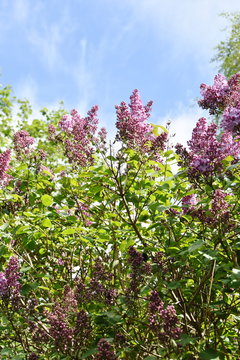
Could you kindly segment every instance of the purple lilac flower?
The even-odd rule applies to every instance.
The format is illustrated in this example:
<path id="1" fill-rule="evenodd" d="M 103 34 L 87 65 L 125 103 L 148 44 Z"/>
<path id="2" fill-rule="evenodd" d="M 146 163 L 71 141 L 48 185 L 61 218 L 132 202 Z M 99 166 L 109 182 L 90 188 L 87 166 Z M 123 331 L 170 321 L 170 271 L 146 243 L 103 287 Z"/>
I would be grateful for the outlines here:
<path id="1" fill-rule="evenodd" d="M 29 320 L 28 323 L 28 325 L 32 338 L 33 341 L 38 344 L 42 343 L 46 343 L 50 340 L 48 332 L 44 329 L 38 325 L 38 324 L 31 320 Z"/>
<path id="2" fill-rule="evenodd" d="M 219 74 L 215 76 L 214 80 L 214 84 L 211 86 L 204 84 L 203 83 L 200 87 L 201 94 L 204 98 L 199 101 L 199 105 L 205 109 L 209 109 L 210 114 L 223 113 L 223 118 L 221 124 L 222 130 L 233 132 L 233 134 L 239 134 L 240 122 L 240 73 L 234 75 L 227 81 L 223 75 Z"/>
<path id="3" fill-rule="evenodd" d="M 99 143 L 99 139 L 95 135 L 97 130 L 98 120 L 97 116 L 98 106 L 94 106 L 87 114 L 87 117 L 83 118 L 78 114 L 77 110 L 73 109 L 70 114 L 64 115 L 62 119 L 59 123 L 59 126 L 63 132 L 66 136 L 63 141 L 65 146 L 65 152 L 70 162 L 73 162 L 82 166 L 87 166 L 93 162 L 93 153 L 95 152 L 93 144 Z M 104 141 L 105 141 L 106 130 L 101 129 L 99 137 Z"/>
<path id="4" fill-rule="evenodd" d="M 67 284 L 64 288 L 63 300 L 64 308 L 65 308 L 67 312 L 76 312 L 77 308 L 77 302 L 75 298 L 74 292 Z"/>
<path id="5" fill-rule="evenodd" d="M 117 294 L 116 290 L 112 288 L 111 280 L 113 276 L 113 274 L 107 271 L 102 264 L 100 259 L 96 259 L 91 277 L 91 278 L 88 284 L 84 284 L 80 279 L 76 279 L 75 297 L 80 304 L 85 302 L 96 301 L 104 302 L 108 305 L 114 304 Z"/>
<path id="6" fill-rule="evenodd" d="M 0 184 L 3 186 L 7 185 L 11 178 L 11 176 L 6 172 L 8 171 L 10 167 L 9 165 L 11 158 L 11 150 L 7 149 L 9 150 L 7 150 L 0 154 Z"/>
<path id="7" fill-rule="evenodd" d="M 150 264 L 146 263 L 143 254 L 139 252 L 132 246 L 131 246 L 128 251 L 129 255 L 129 260 L 128 260 L 132 268 L 132 272 L 130 274 L 130 283 L 129 294 L 137 295 L 138 291 L 139 291 L 139 287 L 143 280 L 144 276 L 145 275 L 149 275 L 151 272 L 151 268 Z"/>
<path id="8" fill-rule="evenodd" d="M 92 216 L 91 215 L 89 212 L 89 207 L 87 205 L 80 201 L 78 201 L 77 204 L 77 210 L 81 213 L 83 220 L 83 221 L 86 226 L 90 226 L 93 222 L 90 220 L 88 219 Z"/>
<path id="9" fill-rule="evenodd" d="M 150 115 L 151 110 L 152 106 L 152 101 L 149 102 L 144 106 L 140 97 L 139 93 L 137 89 L 135 89 L 130 97 L 130 103 L 128 106 L 124 101 L 120 105 L 115 106 L 116 110 L 117 118 L 116 126 L 118 130 L 117 138 L 118 138 L 127 144 L 128 147 L 132 148 L 136 148 L 144 153 L 156 153 L 161 150 L 164 150 L 167 137 L 167 133 L 160 134 L 159 136 L 155 136 L 152 131 L 153 129 L 152 125 L 146 122 Z"/>
<path id="10" fill-rule="evenodd" d="M 30 145 L 32 145 L 35 141 L 35 139 L 34 138 L 30 136 L 28 132 L 24 130 L 19 130 L 21 131 L 17 131 L 14 135 L 13 141 L 14 143 L 14 148 L 18 155 L 24 154 L 28 154 Z"/>
<path id="11" fill-rule="evenodd" d="M 212 86 L 204 84 L 201 84 L 200 89 L 201 94 L 203 97 L 203 99 L 199 101 L 199 105 L 203 108 L 206 109 L 210 109 L 210 113 L 214 114 L 217 110 L 219 107 L 223 107 L 226 96 L 228 95 L 230 91 L 230 87 L 224 75 L 220 74 L 219 74 L 214 77 L 214 83 Z"/>
<path id="12" fill-rule="evenodd" d="M 38 149 L 38 154 L 40 158 L 40 160 L 44 160 L 47 156 L 47 153 L 42 149 Z"/>
<path id="13" fill-rule="evenodd" d="M 212 207 L 211 211 L 214 216 L 218 218 L 224 218 L 229 214 L 229 205 L 227 201 L 226 202 L 225 197 L 229 195 L 229 194 L 220 189 L 216 189 L 218 190 L 215 190 L 214 195 L 212 202 Z"/>
<path id="14" fill-rule="evenodd" d="M 101 339 L 98 343 L 97 348 L 98 348 L 98 352 L 95 356 L 94 359 L 97 360 L 115 360 L 117 359 L 116 355 L 112 349 L 111 351 L 111 346 L 109 342 L 105 339 Z"/>
<path id="15" fill-rule="evenodd" d="M 222 160 L 229 156 L 238 157 L 240 152 L 240 142 L 235 141 L 232 136 L 229 132 L 224 132 L 221 136 L 221 138 L 218 142 L 216 133 L 217 131 L 217 125 L 212 123 L 208 127 L 205 118 L 200 118 L 197 123 L 195 128 L 193 130 L 191 139 L 188 143 L 190 150 L 187 161 L 185 159 L 186 165 L 190 166 L 189 173 L 191 176 L 198 177 L 201 175 L 209 176 L 216 172 L 220 173 L 223 167 Z"/>
<path id="16" fill-rule="evenodd" d="M 72 345 L 73 335 L 74 331 L 69 325 L 66 311 L 58 304 L 53 308 L 55 309 L 51 312 L 46 313 L 47 318 L 50 325 L 49 333 L 52 338 L 53 338 L 56 348 L 61 351 L 65 351 L 69 349 L 71 349 Z"/>
<path id="17" fill-rule="evenodd" d="M 173 339 L 177 339 L 182 332 L 181 328 L 177 326 L 178 320 L 177 315 L 175 309 L 173 305 L 168 305 L 165 309 L 164 304 L 161 300 L 157 291 L 152 291 L 149 300 L 149 305 L 148 309 L 149 313 L 148 321 L 148 325 L 151 331 L 157 336 L 159 340 L 165 342 L 172 338 Z"/>
<path id="18" fill-rule="evenodd" d="M 82 309 L 77 313 L 75 329 L 74 330 L 74 347 L 78 349 L 83 346 L 86 342 L 88 342 L 91 335 L 92 330 L 92 326 L 91 326 L 88 314 Z"/>
<path id="19" fill-rule="evenodd" d="M 52 141 L 53 141 L 55 140 L 57 135 L 56 133 L 56 129 L 54 125 L 52 124 L 51 123 L 48 127 L 48 132 L 49 134 L 48 139 Z"/>
<path id="20" fill-rule="evenodd" d="M 8 287 L 7 280 L 5 276 L 5 273 L 4 272 L 0 272 L 0 297 L 4 297 L 6 295 L 8 291 Z"/>
<path id="21" fill-rule="evenodd" d="M 12 303 L 16 304 L 18 301 L 20 296 L 20 292 L 21 286 L 19 282 L 20 276 L 18 258 L 16 257 L 11 257 L 4 272 L 0 272 L 0 296 L 5 299 L 10 299 Z"/>
<path id="22" fill-rule="evenodd" d="M 186 213 L 184 214 L 191 212 L 196 209 L 195 205 L 198 203 L 197 199 L 196 194 L 190 194 L 192 195 L 188 195 L 182 198 L 182 205 L 184 206 L 183 209 L 183 213 Z"/>
<path id="23" fill-rule="evenodd" d="M 230 106 L 226 108 L 223 114 L 223 118 L 221 124 L 221 126 L 225 131 L 232 132 L 235 134 L 239 134 L 240 132 L 240 102 L 239 105 L 236 107 Z"/>

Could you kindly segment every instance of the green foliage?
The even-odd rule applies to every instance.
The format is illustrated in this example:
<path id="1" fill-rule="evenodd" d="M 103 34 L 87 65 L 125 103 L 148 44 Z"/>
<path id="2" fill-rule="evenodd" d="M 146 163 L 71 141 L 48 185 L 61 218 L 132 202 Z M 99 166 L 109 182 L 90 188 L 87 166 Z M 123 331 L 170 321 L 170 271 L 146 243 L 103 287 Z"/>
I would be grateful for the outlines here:
<path id="1" fill-rule="evenodd" d="M 225 41 L 221 41 L 216 47 L 216 54 L 212 61 L 216 61 L 219 65 L 219 71 L 223 73 L 228 78 L 234 74 L 240 72 L 240 12 L 235 13 L 231 14 L 225 13 L 221 15 L 225 17 L 231 22 L 229 26 L 230 30 L 228 35 Z"/>
<path id="2" fill-rule="evenodd" d="M 19 259 L 21 288 L 19 298 L 12 293 L 0 293 L 0 351 L 2 359 L 34 359 L 34 353 L 40 359 L 94 359 L 97 353 L 99 340 L 105 338 L 119 359 L 236 359 L 239 352 L 239 255 L 240 247 L 238 219 L 239 213 L 239 164 L 231 164 L 232 159 L 224 159 L 222 174 L 206 180 L 191 182 L 184 167 L 174 174 L 172 167 L 180 160 L 172 148 L 161 152 L 162 162 L 156 162 L 151 156 L 123 146 L 116 152 L 112 147 L 107 151 L 98 149 L 93 164 L 84 168 L 68 162 L 60 143 L 48 138 L 47 126 L 52 123 L 56 125 L 65 110 L 49 113 L 46 109 L 42 112 L 46 120 L 35 120 L 29 125 L 23 120 L 22 127 L 38 140 L 33 148 L 21 157 L 16 153 L 11 162 L 11 181 L 0 189 L 0 269 L 4 275 L 10 259 L 15 256 Z M 227 201 L 230 216 L 224 218 L 212 213 L 214 194 L 218 188 L 228 193 Z M 10 98 L 10 88 L 6 87 L 1 106 L 3 118 L 12 117 L 12 104 Z M 182 197 L 194 194 L 199 198 L 197 215 L 182 206 Z M 12 140 L 13 128 L 6 121 L 2 126 L 5 130 L 5 139 L 13 149 Z M 154 293 L 158 294 L 161 304 L 151 313 L 154 303 L 152 299 Z M 42 147 L 49 155 L 41 159 L 38 154 Z M 172 318 L 165 315 L 172 310 Z M 158 325 L 154 328 L 152 324 L 155 320 Z"/>

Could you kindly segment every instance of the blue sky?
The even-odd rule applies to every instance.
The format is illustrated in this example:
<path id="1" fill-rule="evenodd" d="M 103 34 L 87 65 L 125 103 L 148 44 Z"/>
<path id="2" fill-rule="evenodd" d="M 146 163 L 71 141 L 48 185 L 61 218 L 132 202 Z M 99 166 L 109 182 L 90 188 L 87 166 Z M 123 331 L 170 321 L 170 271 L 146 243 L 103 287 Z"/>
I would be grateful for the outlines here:
<path id="1" fill-rule="evenodd" d="M 214 54 L 214 48 L 227 34 L 221 31 L 227 25 L 227 21 L 218 15 L 223 11 L 239 11 L 239 0 L 71 0 L 0 0 L 0 59 L 1 84 L 12 84 L 16 96 L 29 99 L 33 105 L 34 117 L 40 116 L 38 110 L 44 106 L 51 108 L 56 106 L 60 100 L 64 100 L 66 109 L 77 108 L 83 116 L 92 105 L 98 104 L 100 108 L 99 115 L 102 125 L 106 127 L 110 134 L 114 134 L 115 114 L 114 105 L 128 100 L 133 89 L 138 88 L 144 102 L 154 100 L 152 122 L 165 124 L 168 119 L 172 121 L 172 131 L 177 133 L 176 139 L 185 142 L 189 137 L 193 126 L 202 113 L 195 105 L 194 101 L 199 95 L 199 85 L 203 82 L 211 83 L 214 75 L 217 71 L 217 65 L 209 62 Z"/>

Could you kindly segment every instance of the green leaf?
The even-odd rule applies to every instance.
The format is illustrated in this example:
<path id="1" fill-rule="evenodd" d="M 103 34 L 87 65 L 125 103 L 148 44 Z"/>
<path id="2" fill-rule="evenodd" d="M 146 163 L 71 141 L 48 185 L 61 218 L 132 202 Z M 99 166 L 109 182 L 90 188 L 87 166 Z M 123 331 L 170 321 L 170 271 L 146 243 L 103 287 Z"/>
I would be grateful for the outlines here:
<path id="1" fill-rule="evenodd" d="M 52 227 L 52 223 L 51 223 L 50 219 L 46 218 L 47 219 L 44 219 L 41 223 L 42 226 L 48 228 Z"/>
<path id="2" fill-rule="evenodd" d="M 190 246 L 189 245 L 188 251 L 189 253 L 193 252 L 198 249 L 202 247 L 203 243 L 203 242 L 204 241 L 200 240 L 195 242 Z"/>
<path id="3" fill-rule="evenodd" d="M 169 283 L 167 283 L 167 287 L 170 289 L 174 289 L 182 287 L 181 286 L 181 282 L 179 281 L 173 281 Z"/>
<path id="4" fill-rule="evenodd" d="M 62 233 L 62 235 L 71 235 L 76 233 L 76 229 L 71 228 L 64 230 Z"/>
<path id="5" fill-rule="evenodd" d="M 193 344 L 196 340 L 188 335 L 186 334 L 182 334 L 180 339 L 181 340 L 177 342 L 184 346 L 189 344 Z"/>
<path id="6" fill-rule="evenodd" d="M 46 194 L 41 197 L 41 201 L 44 206 L 51 206 L 53 202 L 53 198 L 49 195 Z"/>
<path id="7" fill-rule="evenodd" d="M 29 226 L 23 225 L 24 226 L 20 226 L 16 232 L 16 236 L 17 235 L 21 234 L 26 233 L 30 230 Z"/>
<path id="8" fill-rule="evenodd" d="M 84 359 L 96 353 L 97 351 L 97 350 L 96 346 L 95 346 L 91 348 L 84 353 L 81 357 L 81 359 Z"/>
<path id="9" fill-rule="evenodd" d="M 199 354 L 200 358 L 200 359 L 207 360 L 220 360 L 224 359 L 220 353 L 215 350 L 210 348 L 211 349 L 208 349 L 204 351 Z"/>
<path id="10" fill-rule="evenodd" d="M 1 355 L 11 355 L 12 353 L 12 349 L 8 348 L 3 348 L 1 351 Z"/>
<path id="11" fill-rule="evenodd" d="M 45 253 L 46 253 L 46 249 L 42 248 L 39 250 L 39 254 L 42 255 Z"/>

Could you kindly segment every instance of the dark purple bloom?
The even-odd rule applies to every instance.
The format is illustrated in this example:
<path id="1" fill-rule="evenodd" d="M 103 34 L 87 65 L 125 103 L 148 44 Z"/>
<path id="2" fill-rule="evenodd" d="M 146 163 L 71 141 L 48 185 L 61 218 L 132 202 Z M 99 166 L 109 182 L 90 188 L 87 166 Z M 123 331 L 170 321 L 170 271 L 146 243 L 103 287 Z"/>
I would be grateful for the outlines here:
<path id="1" fill-rule="evenodd" d="M 98 347 L 98 352 L 95 356 L 94 359 L 97 360 L 115 360 L 117 359 L 116 355 L 112 349 L 110 344 L 107 340 L 103 339 L 102 339 L 98 342 L 97 349 Z"/>
<path id="2" fill-rule="evenodd" d="M 12 303 L 14 303 L 18 302 L 20 295 L 20 290 L 21 286 L 19 282 L 20 276 L 18 258 L 16 257 L 11 257 L 5 270 L 5 271 L 0 273 L 0 295 L 1 297 L 6 299 L 10 299 Z"/>
<path id="3" fill-rule="evenodd" d="M 175 309 L 173 305 L 169 305 L 166 307 L 164 307 L 164 303 L 161 300 L 157 291 L 152 291 L 149 300 L 149 310 L 148 325 L 151 331 L 157 336 L 160 341 L 165 342 L 172 338 L 177 339 L 180 335 L 182 331 L 177 325 L 178 321 L 177 315 Z"/>
<path id="4" fill-rule="evenodd" d="M 8 171 L 10 167 L 9 165 L 11 158 L 11 150 L 7 149 L 9 150 L 7 150 L 0 154 L 0 185 L 4 185 L 3 186 L 7 185 L 11 177 L 7 172 Z"/>

